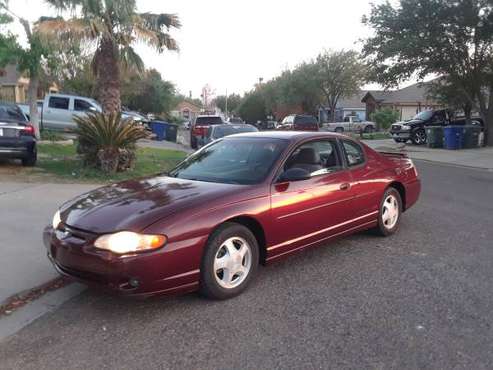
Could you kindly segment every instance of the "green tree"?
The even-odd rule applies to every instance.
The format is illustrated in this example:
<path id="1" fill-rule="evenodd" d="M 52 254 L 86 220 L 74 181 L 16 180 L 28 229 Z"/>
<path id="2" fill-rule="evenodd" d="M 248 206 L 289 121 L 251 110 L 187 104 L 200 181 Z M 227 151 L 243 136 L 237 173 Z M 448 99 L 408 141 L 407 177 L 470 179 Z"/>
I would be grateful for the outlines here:
<path id="1" fill-rule="evenodd" d="M 153 113 L 157 115 L 168 115 L 172 107 L 175 90 L 174 86 L 171 82 L 163 80 L 160 73 L 156 69 L 151 69 L 146 71 L 143 75 L 135 74 L 124 80 L 122 87 L 122 103 L 130 109 L 146 113 Z"/>
<path id="2" fill-rule="evenodd" d="M 46 42 L 32 25 L 25 19 L 11 12 L 8 7 L 8 2 L 5 0 L 0 0 L 0 25 L 12 22 L 15 17 L 22 26 L 26 36 L 28 44 L 26 48 L 22 47 L 17 41 L 17 36 L 9 32 L 2 32 L 0 35 L 0 66 L 4 66 L 7 64 L 16 64 L 17 68 L 20 72 L 28 75 L 29 81 L 27 96 L 30 110 L 30 121 L 34 128 L 36 137 L 40 138 L 38 111 L 36 102 L 38 88 L 42 71 L 42 62 L 43 58 L 49 55 L 49 49 Z"/>
<path id="3" fill-rule="evenodd" d="M 398 121 L 400 117 L 399 112 L 390 108 L 382 108 L 372 113 L 370 119 L 376 123 L 378 129 L 382 129 L 386 130 L 389 129 L 390 125 Z"/>
<path id="4" fill-rule="evenodd" d="M 38 27 L 40 31 L 46 34 L 55 34 L 62 40 L 69 38 L 75 38 L 97 46 L 92 62 L 93 70 L 96 78 L 98 96 L 105 112 L 115 112 L 120 111 L 121 103 L 121 66 L 135 66 L 139 71 L 144 71 L 144 63 L 133 47 L 137 43 L 144 43 L 152 47 L 159 53 L 165 50 L 178 50 L 177 42 L 169 35 L 170 28 L 180 28 L 178 16 L 171 14 L 137 13 L 136 0 L 46 0 L 59 11 L 69 11 L 73 18 L 65 19 L 61 17 L 46 19 L 39 23 Z"/>
<path id="5" fill-rule="evenodd" d="M 248 123 L 254 124 L 258 121 L 264 121 L 267 115 L 266 112 L 265 99 L 262 93 L 258 88 L 245 95 L 240 106 L 238 110 L 240 117 Z"/>
<path id="6" fill-rule="evenodd" d="M 460 86 L 457 86 L 446 77 L 442 77 L 428 83 L 427 92 L 427 97 L 446 107 L 455 110 L 462 110 L 466 116 L 466 121 L 470 122 L 471 118 L 471 114 L 473 107 L 471 102 L 461 90 Z"/>
<path id="7" fill-rule="evenodd" d="M 215 104 L 222 112 L 227 113 L 231 113 L 236 114 L 242 100 L 241 96 L 238 94 L 233 94 L 235 93 L 231 94 L 226 97 L 226 95 L 220 95 L 215 98 Z"/>
<path id="8" fill-rule="evenodd" d="M 374 30 L 374 34 L 365 41 L 363 51 L 371 67 L 373 80 L 388 86 L 394 86 L 402 81 L 416 76 L 421 79 L 434 74 L 445 76 L 469 101 L 472 106 L 477 106 L 486 124 L 486 144 L 492 146 L 493 141 L 493 6 L 490 0 L 400 0 L 395 6 L 388 2 L 378 5 L 373 5 L 369 16 L 363 18 L 363 22 Z"/>
<path id="9" fill-rule="evenodd" d="M 358 52 L 350 50 L 348 51 L 343 50 L 339 51 L 326 51 L 318 55 L 315 61 L 306 66 L 306 76 L 313 79 L 314 83 L 320 91 L 325 99 L 327 105 L 331 112 L 331 122 L 335 121 L 336 108 L 339 99 L 350 97 L 359 91 L 361 85 L 365 83 L 367 79 L 367 73 L 365 65 L 361 62 Z"/>

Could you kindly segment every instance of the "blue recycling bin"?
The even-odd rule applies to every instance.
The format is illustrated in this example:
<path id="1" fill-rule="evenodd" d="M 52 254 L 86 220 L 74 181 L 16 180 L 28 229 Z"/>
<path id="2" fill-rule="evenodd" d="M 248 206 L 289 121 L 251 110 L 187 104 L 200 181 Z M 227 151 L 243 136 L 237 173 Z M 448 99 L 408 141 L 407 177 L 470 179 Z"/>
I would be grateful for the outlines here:
<path id="1" fill-rule="evenodd" d="M 161 141 L 165 140 L 166 136 L 166 122 L 160 121 L 153 121 L 151 122 L 150 123 L 151 130 L 156 136 L 157 141 Z"/>
<path id="2" fill-rule="evenodd" d="M 464 130 L 464 126 L 446 126 L 444 129 L 444 146 L 446 149 L 455 150 L 461 149 L 463 144 Z"/>

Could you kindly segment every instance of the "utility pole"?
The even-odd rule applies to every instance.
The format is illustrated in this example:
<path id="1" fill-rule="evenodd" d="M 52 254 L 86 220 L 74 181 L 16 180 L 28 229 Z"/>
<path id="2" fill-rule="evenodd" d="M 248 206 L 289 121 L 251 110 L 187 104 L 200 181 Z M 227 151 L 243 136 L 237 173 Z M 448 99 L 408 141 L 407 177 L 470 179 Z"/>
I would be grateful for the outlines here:
<path id="1" fill-rule="evenodd" d="M 226 118 L 230 118 L 228 116 L 228 92 L 226 88 L 225 103 L 225 112 Z"/>

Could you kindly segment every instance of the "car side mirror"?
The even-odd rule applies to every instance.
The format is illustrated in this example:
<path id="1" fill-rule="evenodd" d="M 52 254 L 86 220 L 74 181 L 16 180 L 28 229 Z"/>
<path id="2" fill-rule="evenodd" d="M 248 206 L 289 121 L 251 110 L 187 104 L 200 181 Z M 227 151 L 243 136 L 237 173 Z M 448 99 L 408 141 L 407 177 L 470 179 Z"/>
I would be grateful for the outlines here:
<path id="1" fill-rule="evenodd" d="M 310 173 L 306 170 L 299 168 L 292 168 L 285 171 L 281 174 L 279 178 L 279 182 L 286 182 L 299 181 L 306 180 L 310 178 Z"/>

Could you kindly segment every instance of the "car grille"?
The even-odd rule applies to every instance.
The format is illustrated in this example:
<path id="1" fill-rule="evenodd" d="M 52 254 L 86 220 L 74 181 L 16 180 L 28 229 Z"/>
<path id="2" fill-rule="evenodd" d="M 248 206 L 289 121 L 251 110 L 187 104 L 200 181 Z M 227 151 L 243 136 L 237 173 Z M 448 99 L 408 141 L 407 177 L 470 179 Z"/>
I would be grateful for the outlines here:
<path id="1" fill-rule="evenodd" d="M 393 131 L 400 131 L 401 129 L 401 125 L 399 124 L 392 124 L 391 129 Z"/>

